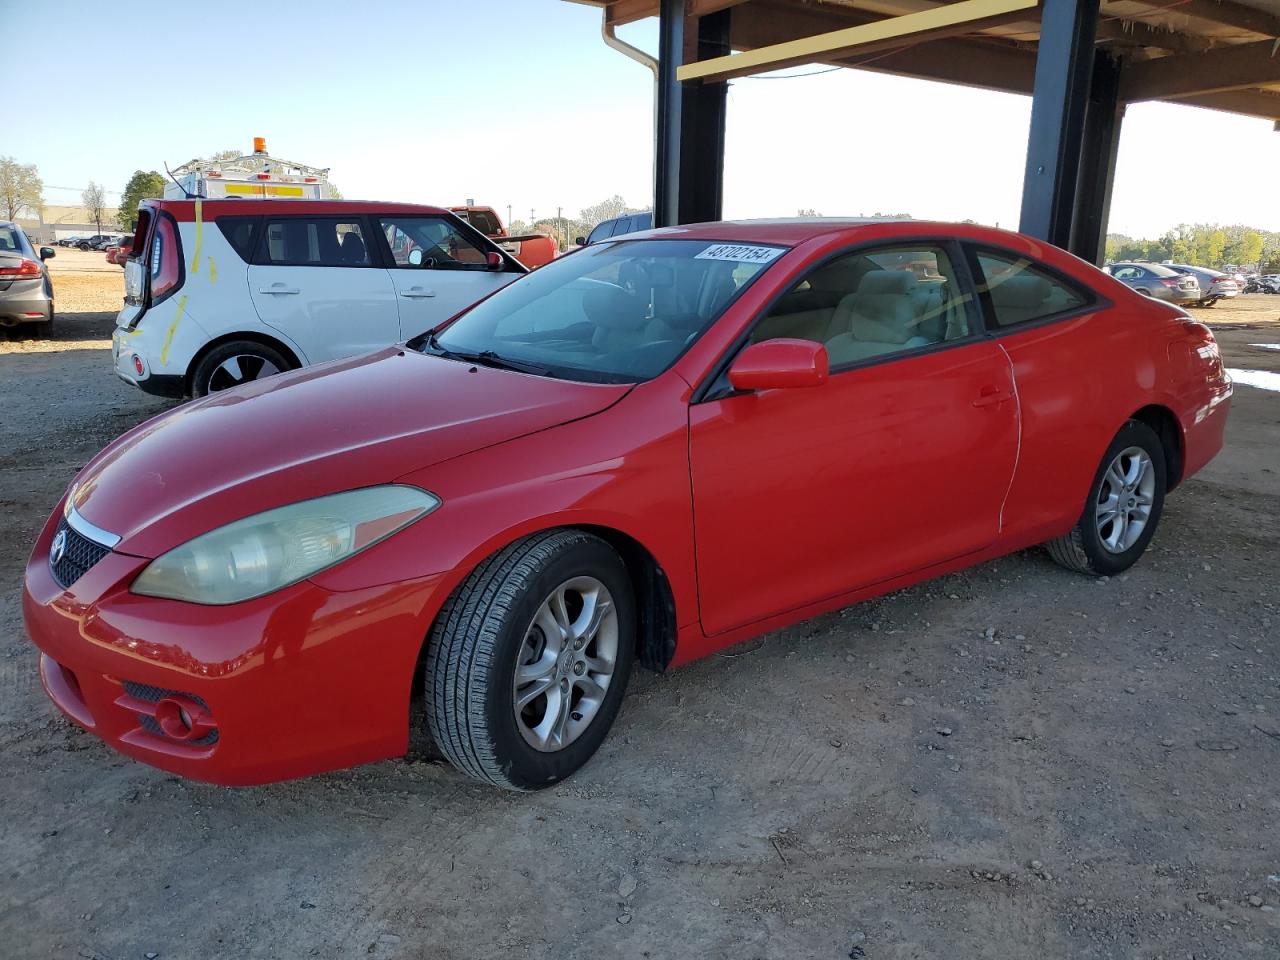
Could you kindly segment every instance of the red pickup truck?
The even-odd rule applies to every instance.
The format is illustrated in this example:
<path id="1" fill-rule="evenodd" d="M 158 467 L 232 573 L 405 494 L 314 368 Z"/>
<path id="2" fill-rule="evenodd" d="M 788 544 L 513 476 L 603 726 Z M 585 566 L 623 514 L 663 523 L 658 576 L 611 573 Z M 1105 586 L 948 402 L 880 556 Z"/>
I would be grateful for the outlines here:
<path id="1" fill-rule="evenodd" d="M 107 247 L 105 252 L 107 263 L 119 265 L 123 268 L 130 252 L 132 247 L 132 238 L 124 238 L 117 243 Z"/>
<path id="2" fill-rule="evenodd" d="M 543 234 L 528 234 L 511 237 L 493 207 L 462 205 L 449 208 L 454 214 L 467 221 L 475 228 L 502 247 L 525 266 L 532 269 L 550 262 L 558 255 L 558 246 L 554 238 Z"/>

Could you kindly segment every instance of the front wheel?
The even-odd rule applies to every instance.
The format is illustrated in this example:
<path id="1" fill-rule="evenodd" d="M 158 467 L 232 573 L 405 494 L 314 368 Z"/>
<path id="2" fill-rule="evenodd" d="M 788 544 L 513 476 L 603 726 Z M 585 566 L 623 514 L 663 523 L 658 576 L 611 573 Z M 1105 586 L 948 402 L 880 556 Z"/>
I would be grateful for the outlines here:
<path id="1" fill-rule="evenodd" d="M 636 614 L 631 583 L 625 565 L 615 550 L 597 537 L 578 530 L 555 530 L 533 535 L 511 545 L 480 564 L 457 589 L 441 610 L 429 638 L 425 682 L 426 714 L 432 738 L 452 764 L 471 777 L 506 789 L 529 790 L 551 786 L 578 770 L 598 749 L 618 713 L 629 677 L 636 637 Z"/>
<path id="2" fill-rule="evenodd" d="M 1093 575 L 1113 575 L 1131 567 L 1144 552 L 1154 533 L 1161 515 L 1167 483 L 1166 459 L 1160 439 L 1153 429 L 1140 421 L 1129 420 L 1120 430 L 1102 458 L 1080 518 L 1069 533 L 1045 544 L 1054 561 L 1069 569 Z"/>

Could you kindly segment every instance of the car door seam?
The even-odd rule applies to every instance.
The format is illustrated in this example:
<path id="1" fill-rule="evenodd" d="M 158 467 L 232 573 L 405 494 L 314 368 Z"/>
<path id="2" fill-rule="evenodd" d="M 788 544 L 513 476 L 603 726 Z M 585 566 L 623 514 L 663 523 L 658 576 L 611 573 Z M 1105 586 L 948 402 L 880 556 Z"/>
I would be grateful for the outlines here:
<path id="1" fill-rule="evenodd" d="M 1015 456 L 1006 491 L 1002 500 L 998 518 L 998 535 L 1003 534 L 1005 527 L 1005 513 L 1017 474 L 1023 440 L 1023 421 L 1020 395 L 1014 362 L 1002 342 L 996 341 L 996 345 L 1004 356 L 1008 365 L 1010 379 L 1012 390 L 1012 400 L 1015 407 L 1016 429 Z"/>

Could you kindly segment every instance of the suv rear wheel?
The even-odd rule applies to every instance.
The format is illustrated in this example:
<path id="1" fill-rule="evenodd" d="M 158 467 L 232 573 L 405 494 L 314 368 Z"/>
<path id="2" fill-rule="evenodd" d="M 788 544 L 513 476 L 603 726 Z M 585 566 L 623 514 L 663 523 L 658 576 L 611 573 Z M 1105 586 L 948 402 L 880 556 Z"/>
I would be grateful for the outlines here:
<path id="1" fill-rule="evenodd" d="M 289 370 L 293 367 L 281 352 L 270 346 L 254 341 L 232 341 L 214 348 L 198 361 L 192 373 L 190 389 L 193 397 L 200 397 Z"/>

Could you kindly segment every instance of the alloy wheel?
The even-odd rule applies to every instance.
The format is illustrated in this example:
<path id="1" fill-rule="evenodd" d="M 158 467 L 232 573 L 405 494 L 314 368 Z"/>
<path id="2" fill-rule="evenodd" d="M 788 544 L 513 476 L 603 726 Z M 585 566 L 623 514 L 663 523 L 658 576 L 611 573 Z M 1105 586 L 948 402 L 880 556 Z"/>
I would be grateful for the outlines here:
<path id="1" fill-rule="evenodd" d="M 223 390 L 280 373 L 280 368 L 270 360 L 264 357 L 252 354 L 240 354 L 228 358 L 218 365 L 209 377 L 208 388 L 209 393 Z"/>
<path id="2" fill-rule="evenodd" d="M 607 587 L 595 577 L 579 576 L 560 584 L 539 606 L 520 646 L 513 682 L 513 704 L 518 728 L 526 743 L 540 752 L 556 752 L 573 742 L 589 727 L 604 701 L 617 664 L 619 639 L 618 616 L 613 599 Z"/>
<path id="3" fill-rule="evenodd" d="M 1149 453 L 1140 447 L 1132 446 L 1121 451 L 1112 461 L 1104 473 L 1099 489 L 1095 513 L 1096 530 L 1102 546 L 1110 553 L 1119 554 L 1130 550 L 1141 537 L 1149 521 L 1155 494 L 1156 473 Z"/>

